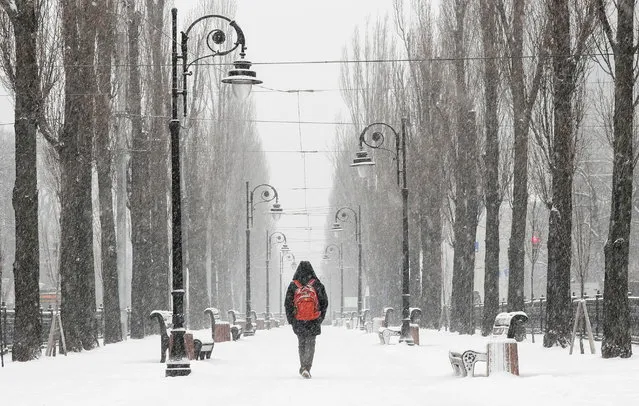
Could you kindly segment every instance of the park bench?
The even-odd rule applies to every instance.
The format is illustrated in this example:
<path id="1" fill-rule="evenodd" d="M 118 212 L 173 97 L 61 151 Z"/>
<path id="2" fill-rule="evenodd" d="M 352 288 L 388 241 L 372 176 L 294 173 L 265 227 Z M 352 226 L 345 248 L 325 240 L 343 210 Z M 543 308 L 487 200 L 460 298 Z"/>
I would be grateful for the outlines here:
<path id="1" fill-rule="evenodd" d="M 266 317 L 258 317 L 258 316 L 255 310 L 251 310 L 251 315 L 254 325 L 255 330 L 262 330 L 266 329 L 265 318 Z"/>
<path id="2" fill-rule="evenodd" d="M 380 327 L 378 330 L 378 334 L 381 344 L 389 344 L 391 337 L 396 336 L 400 336 L 401 331 L 401 327 L 391 327 L 390 324 L 392 315 L 394 312 L 394 308 L 390 307 L 385 307 L 383 310 L 384 317 Z"/>
<path id="3" fill-rule="evenodd" d="M 455 375 L 464 377 L 468 376 L 473 378 L 475 365 L 478 362 L 485 362 L 487 366 L 487 376 L 492 372 L 506 371 L 518 376 L 519 372 L 518 363 L 517 343 L 514 339 L 518 326 L 524 323 L 529 319 L 525 312 L 517 311 L 519 312 L 506 312 L 500 313 L 496 316 L 492 332 L 492 340 L 487 343 L 487 348 L 486 352 L 482 352 L 471 350 L 467 350 L 461 353 L 457 352 L 449 351 L 449 360 Z"/>
<path id="4" fill-rule="evenodd" d="M 279 319 L 275 317 L 275 316 L 272 312 L 268 314 L 268 319 L 266 316 L 266 312 L 265 314 L 265 318 L 267 318 L 268 322 L 266 328 L 268 329 L 272 328 L 276 328 L 280 327 L 280 321 Z"/>
<path id="5" fill-rule="evenodd" d="M 213 308 L 206 308 L 204 311 L 205 314 L 209 316 L 211 323 L 211 333 L 210 337 L 203 335 L 198 333 L 194 338 L 194 347 L 195 359 L 210 359 L 214 347 L 215 341 L 216 317 L 217 309 Z"/>
<path id="6" fill-rule="evenodd" d="M 360 327 L 360 330 L 364 330 L 367 332 L 372 332 L 372 320 L 370 320 L 370 310 L 368 309 L 362 309 L 362 310 L 359 317 L 360 317 L 359 323 Z"/>
<path id="7" fill-rule="evenodd" d="M 347 329 L 354 329 L 358 320 L 357 312 L 346 312 L 344 318 L 344 324 Z"/>
<path id="8" fill-rule="evenodd" d="M 399 337 L 401 334 L 401 326 L 390 326 L 391 317 L 394 310 L 391 306 L 384 308 L 384 317 L 381 326 L 378 330 L 378 334 L 381 344 L 390 344 L 391 337 Z M 421 308 L 412 307 L 409 308 L 410 328 L 410 333 L 413 339 L 413 343 L 419 345 L 419 326 L 418 324 L 422 314 Z"/>
<path id="9" fill-rule="evenodd" d="M 236 315 L 237 312 L 234 310 L 228 310 L 229 322 L 230 322 L 231 336 L 233 341 L 236 341 L 241 338 L 244 328 L 246 321 L 242 319 L 238 319 Z"/>
<path id="10" fill-rule="evenodd" d="M 197 333 L 189 332 L 185 333 L 185 343 L 187 354 L 190 359 L 199 359 L 210 358 L 214 345 L 214 340 L 213 333 L 215 329 L 215 320 L 212 308 L 207 308 L 204 312 L 210 317 L 212 325 L 210 337 Z M 161 351 L 160 363 L 166 362 L 166 357 L 170 344 L 170 333 L 172 326 L 172 312 L 163 310 L 155 310 L 150 313 L 150 318 L 155 319 L 158 323 L 160 331 L 161 343 L 160 341 Z"/>

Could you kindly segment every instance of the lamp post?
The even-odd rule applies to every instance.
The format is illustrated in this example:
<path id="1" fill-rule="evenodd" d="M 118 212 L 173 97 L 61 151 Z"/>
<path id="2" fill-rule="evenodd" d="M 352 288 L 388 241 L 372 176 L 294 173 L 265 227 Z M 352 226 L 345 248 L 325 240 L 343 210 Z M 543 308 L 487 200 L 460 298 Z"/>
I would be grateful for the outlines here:
<path id="1" fill-rule="evenodd" d="M 324 260 L 328 260 L 332 257 L 328 254 L 332 254 L 338 252 L 338 262 L 340 273 L 340 317 L 343 317 L 344 311 L 344 278 L 343 257 L 342 244 L 338 245 L 334 244 L 330 244 L 325 247 L 325 251 L 323 257 Z"/>
<path id="2" fill-rule="evenodd" d="M 365 127 L 359 136 L 359 149 L 351 166 L 356 168 L 360 177 L 366 177 L 369 168 L 375 164 L 367 151 L 363 149 L 364 145 L 374 149 L 382 149 L 394 153 L 384 147 L 384 131 L 388 130 L 395 136 L 395 153 L 397 184 L 401 188 L 402 202 L 402 253 L 403 257 L 402 276 L 402 324 L 400 336 L 400 342 L 405 342 L 409 345 L 415 345 L 410 333 L 410 320 L 409 309 L 410 303 L 409 282 L 410 278 L 409 261 L 408 226 L 408 194 L 406 164 L 406 131 L 407 119 L 402 118 L 401 123 L 401 136 L 391 125 L 381 122 L 375 122 Z"/>
<path id="3" fill-rule="evenodd" d="M 235 67 L 222 82 L 237 85 L 241 88 L 233 90 L 242 95 L 249 93 L 252 85 L 262 83 L 256 76 L 255 72 L 250 69 L 251 63 L 244 60 L 246 46 L 244 34 L 236 22 L 220 15 L 206 15 L 195 20 L 181 35 L 181 48 L 178 54 L 177 27 L 177 8 L 172 8 L 172 52 L 171 56 L 172 68 L 171 107 L 172 114 L 169 126 L 171 145 L 171 190 L 172 212 L 172 324 L 169 357 L 167 364 L 166 376 L 182 376 L 189 375 L 191 371 L 185 348 L 184 299 L 184 292 L 182 242 L 181 199 L 180 144 L 180 121 L 178 117 L 178 96 L 183 95 L 183 112 L 185 117 L 187 112 L 187 78 L 191 74 L 190 67 L 200 60 L 228 54 L 239 47 L 241 60 L 235 62 Z M 210 51 L 205 55 L 197 57 L 192 61 L 188 62 L 188 41 L 190 32 L 199 22 L 221 20 L 228 23 L 235 30 L 236 42 L 227 49 L 217 49 L 226 43 L 226 35 L 224 31 L 219 29 L 213 29 L 206 36 L 206 43 Z M 182 61 L 181 71 L 182 89 L 178 90 L 178 58 Z"/>
<path id="4" fill-rule="evenodd" d="M 281 232 L 275 231 L 271 235 L 267 229 L 266 234 L 266 295 L 265 318 L 265 325 L 266 329 L 270 329 L 270 267 L 271 249 L 273 242 L 277 244 L 282 244 L 279 252 L 289 252 L 290 250 L 286 242 L 286 236 Z"/>
<path id="5" fill-rule="evenodd" d="M 363 301 L 362 260 L 362 247 L 361 216 L 361 206 L 358 205 L 358 209 L 356 213 L 354 209 L 347 207 L 342 207 L 337 210 L 335 214 L 335 221 L 332 227 L 333 232 L 338 233 L 343 230 L 339 222 L 347 222 L 352 214 L 355 227 L 355 238 L 358 245 L 358 270 L 357 307 L 358 317 L 362 315 Z M 359 329 L 364 330 L 365 328 L 362 323 Z"/>
<path id="6" fill-rule="evenodd" d="M 261 184 L 250 190 L 248 180 L 246 183 L 246 325 L 244 331 L 244 336 L 251 336 L 255 334 L 255 330 L 251 318 L 251 285 L 250 258 L 250 233 L 253 223 L 255 206 L 260 203 L 266 203 L 275 200 L 275 202 L 271 207 L 270 211 L 275 221 L 279 220 L 283 211 L 279 203 L 278 193 L 274 187 L 268 184 Z M 259 189 L 258 200 L 255 203 L 254 195 Z"/>
<path id="7" fill-rule="evenodd" d="M 297 265 L 296 263 L 295 256 L 292 252 L 284 252 L 280 249 L 280 266 L 279 281 L 279 285 L 280 289 L 279 294 L 280 301 L 279 302 L 279 316 L 282 317 L 282 309 L 283 291 L 282 293 L 283 285 L 283 264 L 285 259 L 288 259 L 292 261 L 291 264 L 292 268 L 295 269 Z"/>

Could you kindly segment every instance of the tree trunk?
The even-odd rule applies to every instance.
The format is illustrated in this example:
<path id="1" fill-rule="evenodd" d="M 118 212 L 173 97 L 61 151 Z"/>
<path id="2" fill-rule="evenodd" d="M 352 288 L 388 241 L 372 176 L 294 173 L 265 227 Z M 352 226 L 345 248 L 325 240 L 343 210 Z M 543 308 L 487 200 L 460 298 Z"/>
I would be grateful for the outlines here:
<path id="1" fill-rule="evenodd" d="M 150 298 L 153 309 L 170 309 L 169 292 L 171 291 L 169 283 L 170 253 L 168 230 L 169 162 L 168 164 L 169 150 L 166 122 L 162 117 L 166 116 L 166 78 L 161 67 L 167 63 L 162 46 L 163 35 L 157 35 L 156 27 L 164 27 L 165 0 L 146 0 L 146 6 L 147 13 L 152 26 L 148 28 L 150 33 L 149 38 L 151 42 L 151 75 L 148 79 L 150 106 L 150 134 L 153 140 L 150 144 L 149 173 L 157 174 L 157 178 L 150 185 L 150 193 L 152 197 L 150 223 L 150 237 L 153 242 L 151 246 L 151 259 L 149 272 L 153 276 Z"/>
<path id="2" fill-rule="evenodd" d="M 423 255 L 423 274 L 422 278 L 423 304 L 423 325 L 427 328 L 439 328 L 439 324 L 441 312 L 442 288 L 442 273 L 441 258 L 442 254 L 441 245 L 442 238 L 441 201 L 441 170 L 438 175 L 434 175 L 432 184 L 433 188 L 432 193 L 429 193 L 426 203 L 427 208 L 421 217 L 421 226 L 420 226 Z"/>
<path id="3" fill-rule="evenodd" d="M 419 247 L 421 246 L 420 237 L 421 233 L 418 227 L 409 228 L 409 242 L 412 243 L 413 249 L 409 251 L 409 267 L 410 271 L 409 288 L 411 305 L 417 307 L 419 303 L 422 303 L 422 298 L 423 296 L 421 280 L 422 267 L 420 259 L 420 251 Z M 409 210 L 409 221 L 413 224 L 421 224 L 421 216 L 418 209 Z M 408 207 L 416 207 L 419 202 L 417 199 L 411 199 Z M 414 160 L 409 161 L 413 162 Z"/>
<path id="4" fill-rule="evenodd" d="M 511 231 L 508 252 L 509 271 L 508 288 L 508 311 L 524 311 L 524 264 L 525 252 L 524 248 L 528 199 L 528 126 L 529 120 L 527 112 L 528 108 L 526 97 L 525 76 L 523 64 L 523 44 L 525 9 L 525 0 L 514 0 L 512 15 L 511 64 L 511 91 L 513 102 L 514 139 L 513 186 Z"/>
<path id="5" fill-rule="evenodd" d="M 574 88 L 574 62 L 571 53 L 571 38 L 570 15 L 568 0 L 552 0 L 550 12 L 551 24 L 551 53 L 553 57 L 553 73 L 554 135 L 552 150 L 553 160 L 551 169 L 552 175 L 552 193 L 553 199 L 549 219 L 547 285 L 547 329 L 544 336 L 544 347 L 559 345 L 564 347 L 569 343 L 571 327 L 572 311 L 570 292 L 572 208 L 572 187 L 574 160 L 574 143 L 572 105 L 572 96 Z"/>
<path id="6" fill-rule="evenodd" d="M 22 1 L 16 13 L 4 9 L 10 17 L 14 28 L 15 54 L 16 59 L 15 68 L 15 163 L 16 173 L 13 194 L 13 205 L 15 216 L 15 255 L 14 270 L 15 292 L 15 327 L 13 340 L 12 357 L 13 361 L 28 361 L 40 357 L 41 331 L 39 308 L 39 274 L 38 198 L 36 153 L 38 120 L 41 101 L 38 97 L 40 89 L 37 54 L 37 44 L 38 22 L 35 1 Z"/>
<path id="7" fill-rule="evenodd" d="M 486 215 L 484 283 L 484 299 L 482 329 L 482 335 L 488 335 L 492 330 L 495 318 L 499 311 L 499 214 L 501 202 L 501 197 L 499 193 L 499 141 L 498 100 L 499 72 L 497 64 L 497 39 L 495 35 L 496 17 L 496 9 L 494 0 L 483 0 L 481 6 L 481 22 L 483 47 L 485 59 L 484 66 L 486 153 L 484 157 L 485 171 L 485 193 Z"/>
<path id="8" fill-rule="evenodd" d="M 187 248 L 188 252 L 186 266 L 189 274 L 188 295 L 189 328 L 194 329 L 204 328 L 206 326 L 204 310 L 208 305 L 208 296 L 206 270 L 206 233 L 207 215 L 208 209 L 205 205 L 204 200 L 198 191 L 201 184 L 197 181 L 199 178 L 195 172 L 198 169 L 192 168 L 191 174 L 187 178 L 192 180 L 190 187 L 188 188 L 190 193 L 184 201 L 188 218 L 188 241 Z"/>
<path id="9" fill-rule="evenodd" d="M 96 162 L 100 211 L 101 237 L 101 257 L 103 288 L 104 316 L 104 344 L 118 342 L 122 340 L 120 317 L 119 286 L 118 279 L 116 240 L 115 231 L 112 175 L 111 128 L 111 91 L 112 57 L 115 46 L 115 30 L 113 18 L 115 11 L 115 5 L 114 0 L 105 0 L 104 7 L 106 14 L 99 19 L 97 41 L 98 63 L 97 69 L 98 81 L 98 94 L 96 98 Z"/>
<path id="10" fill-rule="evenodd" d="M 634 42 L 633 14 L 635 7 L 635 0 L 620 0 L 617 5 L 617 41 L 613 45 L 615 73 L 615 101 L 613 123 L 613 167 L 611 203 L 608 237 L 604 248 L 605 258 L 605 278 L 603 304 L 604 308 L 603 321 L 604 336 L 601 351 L 604 358 L 620 357 L 625 358 L 632 356 L 630 317 L 628 294 L 628 274 L 629 244 L 632 215 L 633 173 L 634 152 L 633 143 L 633 91 L 635 75 L 633 68 Z"/>
<path id="11" fill-rule="evenodd" d="M 80 4 L 72 0 L 62 2 L 64 49 L 65 88 L 64 123 L 60 136 L 61 180 L 61 264 L 60 268 L 62 301 L 61 312 L 67 347 L 71 351 L 89 350 L 97 346 L 97 335 L 95 313 L 95 279 L 93 253 L 93 224 L 91 190 L 92 180 L 92 152 L 94 136 L 94 95 L 96 91 L 94 65 L 96 33 L 95 19 L 97 8 L 97 3 Z"/>
<path id="12" fill-rule="evenodd" d="M 451 330 L 466 334 L 474 334 L 473 311 L 473 299 L 475 248 L 478 207 L 477 195 L 476 172 L 477 149 L 476 140 L 475 113 L 467 108 L 470 104 L 467 95 L 465 63 L 464 38 L 465 16 L 468 3 L 458 0 L 455 8 L 456 20 L 456 28 L 454 33 L 456 90 L 457 103 L 456 108 L 457 121 L 456 126 L 457 148 L 455 180 L 456 185 L 455 198 L 454 250 L 453 267 L 453 282 L 451 300 Z"/>
<path id="13" fill-rule="evenodd" d="M 141 99 L 139 57 L 140 14 L 128 3 L 129 25 L 128 23 L 129 67 L 128 110 L 130 118 L 133 149 L 131 163 L 132 178 L 131 193 L 131 234 L 133 255 L 131 297 L 132 308 L 131 317 L 131 338 L 139 339 L 150 333 L 147 329 L 150 312 L 153 310 L 150 298 L 150 290 L 154 276 L 150 272 L 152 242 L 150 236 L 150 200 L 149 146 L 148 133 L 143 132 L 141 116 Z"/>

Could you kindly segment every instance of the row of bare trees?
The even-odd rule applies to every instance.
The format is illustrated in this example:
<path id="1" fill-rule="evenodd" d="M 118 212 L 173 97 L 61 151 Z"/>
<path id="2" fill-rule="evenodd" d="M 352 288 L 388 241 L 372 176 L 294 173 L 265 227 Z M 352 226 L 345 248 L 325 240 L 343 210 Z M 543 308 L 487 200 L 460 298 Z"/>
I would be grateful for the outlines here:
<path id="1" fill-rule="evenodd" d="M 633 171 L 637 158 L 633 145 L 634 87 L 637 43 L 634 37 L 635 2 L 552 0 L 531 3 L 520 0 L 446 0 L 437 11 L 420 1 L 395 2 L 394 16 L 381 16 L 363 31 L 356 32 L 345 55 L 348 59 L 384 61 L 343 65 L 342 93 L 355 128 L 340 128 L 331 205 L 362 204 L 367 283 L 370 289 L 373 313 L 388 305 L 398 305 L 401 263 L 399 218 L 391 157 L 376 156 L 375 180 L 356 184 L 348 167 L 358 131 L 371 122 L 384 121 L 399 128 L 400 119 L 407 116 L 411 121 L 408 163 L 411 215 L 411 303 L 424 309 L 423 325 L 439 328 L 443 305 L 451 305 L 450 329 L 463 333 L 474 333 L 473 291 L 484 291 L 483 334 L 489 334 L 500 300 L 500 266 L 508 269 L 507 298 L 509 311 L 524 310 L 526 252 L 531 250 L 529 237 L 534 233 L 545 241 L 547 314 L 544 346 L 567 345 L 572 323 L 571 280 L 580 279 L 582 290 L 588 274 L 602 276 L 604 284 L 605 323 L 602 351 L 603 357 L 630 356 L 628 287 L 633 199 Z M 476 275 L 475 243 L 485 239 L 484 275 Z M 509 235 L 506 264 L 500 265 L 500 235 Z M 452 278 L 445 275 L 446 246 L 452 247 Z M 602 178 L 604 166 L 591 165 L 593 161 L 607 162 L 613 177 Z M 607 236 L 600 222 L 608 220 Z M 610 108 L 601 108 L 603 99 Z"/>
<path id="2" fill-rule="evenodd" d="M 141 338 L 153 332 L 148 315 L 154 309 L 170 309 L 170 176 L 168 122 L 168 89 L 170 30 L 166 29 L 170 2 L 163 0 L 107 0 L 100 2 L 85 0 L 1 0 L 0 26 L 5 35 L 0 40 L 3 82 L 15 99 L 15 183 L 12 202 L 15 215 L 15 257 L 13 270 L 16 311 L 13 358 L 23 362 L 40 356 L 39 282 L 50 277 L 60 290 L 62 321 L 70 351 L 90 350 L 97 345 L 96 296 L 104 303 L 105 344 L 123 340 L 124 306 L 131 305 L 131 338 Z M 195 68 L 187 90 L 192 103 L 183 122 L 184 239 L 190 326 L 197 327 L 203 325 L 203 309 L 213 304 L 225 310 L 240 305 L 243 274 L 236 272 L 241 262 L 243 211 L 236 208 L 244 203 L 244 180 L 264 183 L 265 159 L 252 123 L 253 107 L 232 101 L 228 90 L 219 84 L 233 55 L 227 56 L 220 65 Z M 211 13 L 234 16 L 235 2 L 201 0 L 186 21 Z M 40 250 L 59 246 L 60 256 L 55 272 L 41 272 Z M 193 55 L 208 53 L 205 28 L 192 35 L 190 51 Z M 37 196 L 50 189 L 54 190 L 53 216 L 42 215 Z M 38 230 L 41 222 L 59 224 L 58 234 Z"/>

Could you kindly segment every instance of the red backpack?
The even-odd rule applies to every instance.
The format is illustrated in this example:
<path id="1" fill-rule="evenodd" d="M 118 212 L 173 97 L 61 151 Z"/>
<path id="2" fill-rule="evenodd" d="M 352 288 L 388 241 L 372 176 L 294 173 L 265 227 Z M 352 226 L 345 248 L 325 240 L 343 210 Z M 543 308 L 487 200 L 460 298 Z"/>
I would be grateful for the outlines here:
<path id="1" fill-rule="evenodd" d="M 316 290 L 313 286 L 315 279 L 311 279 L 305 287 L 298 280 L 293 280 L 297 288 L 295 291 L 293 300 L 295 311 L 295 319 L 304 321 L 314 320 L 320 317 L 321 313 L 319 310 L 319 303 Z"/>

